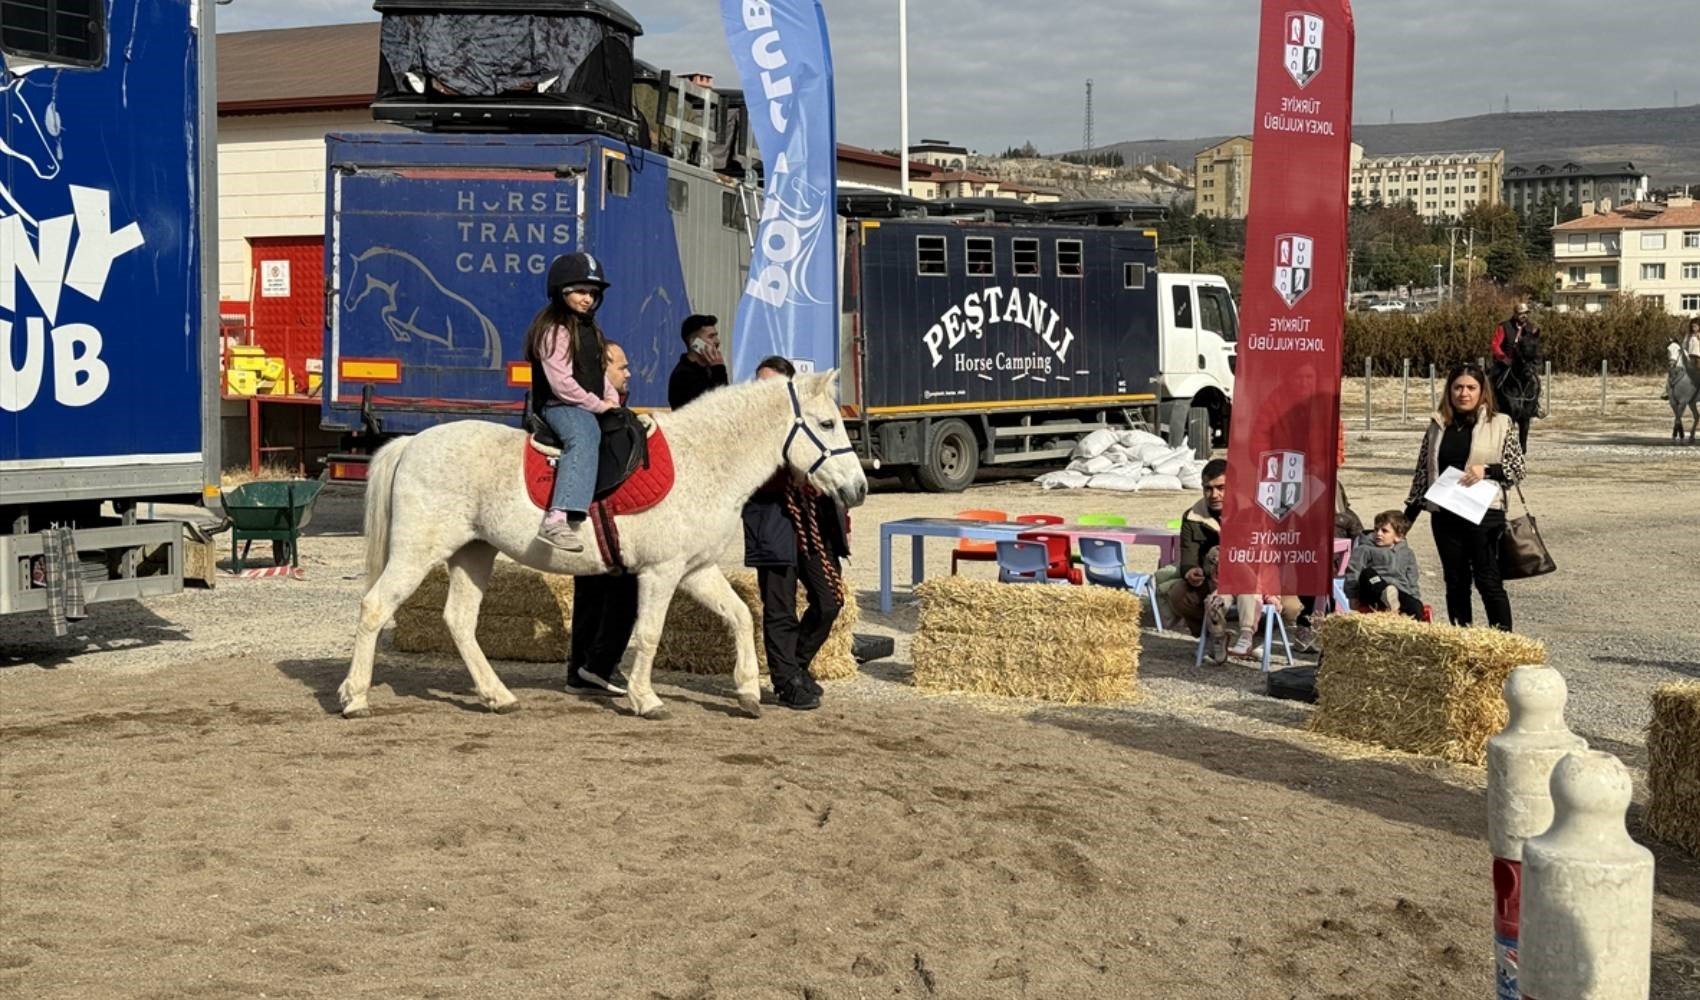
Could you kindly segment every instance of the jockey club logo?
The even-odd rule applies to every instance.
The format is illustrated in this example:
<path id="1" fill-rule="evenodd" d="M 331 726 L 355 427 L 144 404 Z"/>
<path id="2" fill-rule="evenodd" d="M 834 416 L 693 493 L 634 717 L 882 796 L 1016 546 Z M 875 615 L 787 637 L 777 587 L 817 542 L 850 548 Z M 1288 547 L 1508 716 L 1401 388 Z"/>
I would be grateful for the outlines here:
<path id="1" fill-rule="evenodd" d="M 1318 15 L 1299 12 L 1290 12 L 1285 16 L 1284 63 L 1286 70 L 1300 88 L 1304 87 L 1320 73 L 1323 47 L 1323 19 Z"/>
<path id="2" fill-rule="evenodd" d="M 1283 520 L 1304 501 L 1305 456 L 1302 452 L 1288 451 L 1265 452 L 1261 457 L 1259 465 L 1260 471 L 1256 493 L 1258 505 L 1278 521 Z"/>
<path id="3" fill-rule="evenodd" d="M 1310 289 L 1312 283 L 1314 243 L 1312 238 L 1298 234 L 1282 234 L 1276 238 L 1274 278 L 1274 286 L 1288 307 L 1294 306 Z"/>

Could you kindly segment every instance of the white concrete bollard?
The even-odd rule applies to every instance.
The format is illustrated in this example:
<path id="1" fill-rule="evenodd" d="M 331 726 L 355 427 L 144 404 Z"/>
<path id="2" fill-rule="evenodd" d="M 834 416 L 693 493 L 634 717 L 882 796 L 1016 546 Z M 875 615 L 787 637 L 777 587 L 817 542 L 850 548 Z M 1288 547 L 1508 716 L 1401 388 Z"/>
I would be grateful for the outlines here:
<path id="1" fill-rule="evenodd" d="M 1633 793 L 1629 771 L 1612 754 L 1582 750 L 1564 756 L 1553 770 L 1550 787 L 1555 819 L 1548 831 L 1524 843 L 1521 907 L 1520 989 L 1525 1000 L 1646 1000 L 1649 996 L 1654 861 L 1650 852 L 1629 838 L 1624 820 Z"/>
<path id="2" fill-rule="evenodd" d="M 1492 857 L 1496 1000 L 1519 1000 L 1517 971 L 1521 866 L 1524 841 L 1549 829 L 1553 812 L 1548 784 L 1554 767 L 1566 753 L 1587 749 L 1586 741 L 1569 730 L 1562 717 L 1568 693 L 1560 672 L 1543 665 L 1518 666 L 1506 679 L 1503 691 L 1510 715 L 1505 729 L 1487 741 L 1488 836 Z"/>

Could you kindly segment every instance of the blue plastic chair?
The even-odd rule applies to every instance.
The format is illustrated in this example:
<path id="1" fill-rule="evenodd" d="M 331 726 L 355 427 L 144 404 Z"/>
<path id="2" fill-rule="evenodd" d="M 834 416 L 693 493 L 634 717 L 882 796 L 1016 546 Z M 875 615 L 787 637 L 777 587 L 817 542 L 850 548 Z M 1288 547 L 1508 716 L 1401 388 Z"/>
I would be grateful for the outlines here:
<path id="1" fill-rule="evenodd" d="M 1142 573 L 1127 569 L 1124 547 L 1120 541 L 1082 536 L 1079 540 L 1080 556 L 1087 581 L 1092 584 L 1123 589 L 1149 597 L 1155 626 L 1160 632 L 1163 628 L 1154 574 Z"/>
<path id="2" fill-rule="evenodd" d="M 996 542 L 996 557 L 999 571 L 998 580 L 1005 583 L 1055 583 L 1067 585 L 1067 579 L 1052 579 L 1048 573 L 1051 565 L 1049 548 L 1043 542 L 1015 540 L 1001 540 Z"/>
<path id="3" fill-rule="evenodd" d="M 1296 665 L 1287 631 L 1278 607 L 1264 602 L 1262 606 L 1262 623 L 1263 639 L 1261 657 L 1261 672 L 1268 673 L 1270 668 L 1274 636 L 1278 630 L 1285 657 L 1289 668 Z M 1195 654 L 1195 668 L 1201 667 L 1208 641 L 1209 631 L 1207 624 L 1200 632 Z"/>

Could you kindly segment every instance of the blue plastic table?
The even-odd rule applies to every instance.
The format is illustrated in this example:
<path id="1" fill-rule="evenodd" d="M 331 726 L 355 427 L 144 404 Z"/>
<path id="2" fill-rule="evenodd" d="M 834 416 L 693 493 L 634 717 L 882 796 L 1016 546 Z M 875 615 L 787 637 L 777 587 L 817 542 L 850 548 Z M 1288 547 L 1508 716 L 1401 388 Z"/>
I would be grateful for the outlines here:
<path id="1" fill-rule="evenodd" d="M 999 541 L 1016 539 L 1022 533 L 1041 529 L 1032 523 L 1000 522 L 931 517 L 918 517 L 885 522 L 880 526 L 880 611 L 888 615 L 892 609 L 892 540 L 899 535 L 911 536 L 911 587 L 920 584 L 925 577 L 924 542 L 927 537 Z"/>

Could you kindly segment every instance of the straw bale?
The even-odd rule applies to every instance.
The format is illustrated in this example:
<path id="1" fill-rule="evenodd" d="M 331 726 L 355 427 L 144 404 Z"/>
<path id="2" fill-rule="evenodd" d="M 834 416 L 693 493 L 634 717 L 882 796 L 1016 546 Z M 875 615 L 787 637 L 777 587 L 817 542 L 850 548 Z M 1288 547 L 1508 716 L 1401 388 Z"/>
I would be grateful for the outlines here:
<path id="1" fill-rule="evenodd" d="M 912 649 L 915 685 L 919 688 L 1037 699 L 1075 704 L 1123 701 L 1134 696 L 1140 646 L 1140 602 L 1130 594 L 1110 588 L 1003 584 L 957 578 L 928 581 L 917 590 L 921 601 L 920 621 Z"/>
<path id="2" fill-rule="evenodd" d="M 480 647 L 490 659 L 564 663 L 568 654 L 573 578 L 541 573 L 500 558 L 495 564 L 480 611 L 476 634 Z M 415 592 L 396 612 L 392 643 L 398 651 L 456 654 L 456 648 L 441 615 L 447 598 L 448 578 L 446 566 L 435 567 Z"/>
<path id="3" fill-rule="evenodd" d="M 736 662 L 732 635 L 721 620 L 683 592 L 676 594 L 669 610 L 654 668 L 700 674 L 730 675 Z M 838 680 L 854 677 L 859 670 L 851 652 L 854 629 L 860 619 L 860 609 L 852 596 L 844 605 L 810 670 L 816 680 Z M 762 609 L 756 574 L 752 571 L 739 571 L 727 574 L 733 589 L 750 610 L 759 668 L 764 674 L 767 669 L 761 630 Z M 801 614 L 808 606 L 806 592 L 799 585 L 797 607 Z"/>
<path id="4" fill-rule="evenodd" d="M 1648 794 L 1645 818 L 1647 830 L 1655 837 L 1700 857 L 1700 682 L 1682 682 L 1660 686 L 1652 695 L 1653 713 L 1648 735 Z"/>
<path id="5" fill-rule="evenodd" d="M 1318 703 L 1309 725 L 1316 732 L 1465 764 L 1483 765 L 1487 739 L 1504 727 L 1509 716 L 1501 693 L 1505 679 L 1517 665 L 1546 663 L 1546 651 L 1540 641 L 1488 628 L 1464 628 L 1420 622 L 1394 614 L 1330 615 L 1319 628 L 1324 655 L 1317 676 Z"/>

